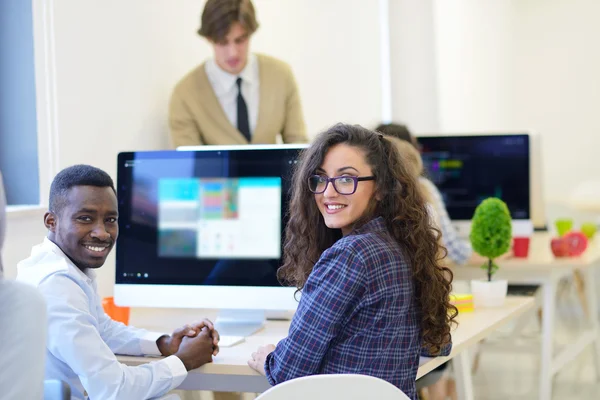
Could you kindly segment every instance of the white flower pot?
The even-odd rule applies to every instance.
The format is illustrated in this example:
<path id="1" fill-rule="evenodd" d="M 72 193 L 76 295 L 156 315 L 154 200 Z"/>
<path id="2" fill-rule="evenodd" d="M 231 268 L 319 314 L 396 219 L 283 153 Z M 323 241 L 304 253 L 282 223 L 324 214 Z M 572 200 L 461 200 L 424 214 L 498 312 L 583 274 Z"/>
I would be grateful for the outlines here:
<path id="1" fill-rule="evenodd" d="M 473 296 L 474 308 L 487 307 L 499 307 L 503 305 L 507 294 L 507 280 L 499 280 L 490 282 L 481 280 L 471 280 L 471 289 Z"/>

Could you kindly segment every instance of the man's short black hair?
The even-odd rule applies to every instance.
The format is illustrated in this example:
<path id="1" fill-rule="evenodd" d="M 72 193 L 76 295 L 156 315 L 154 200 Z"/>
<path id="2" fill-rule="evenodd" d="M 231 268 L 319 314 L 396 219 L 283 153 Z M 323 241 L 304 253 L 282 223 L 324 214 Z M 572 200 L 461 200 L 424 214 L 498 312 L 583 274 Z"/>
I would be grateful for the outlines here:
<path id="1" fill-rule="evenodd" d="M 79 164 L 64 169 L 57 174 L 51 185 L 49 199 L 49 210 L 56 214 L 60 213 L 66 204 L 66 199 L 67 193 L 72 187 L 79 186 L 109 187 L 116 193 L 113 180 L 107 173 L 100 169 L 89 165 Z"/>

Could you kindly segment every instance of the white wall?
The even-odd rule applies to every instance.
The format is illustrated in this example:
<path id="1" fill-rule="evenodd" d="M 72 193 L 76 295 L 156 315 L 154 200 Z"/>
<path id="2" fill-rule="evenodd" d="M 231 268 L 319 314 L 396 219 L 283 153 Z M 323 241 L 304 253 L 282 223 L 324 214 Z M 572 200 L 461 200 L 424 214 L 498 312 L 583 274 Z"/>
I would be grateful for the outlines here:
<path id="1" fill-rule="evenodd" d="M 390 52 L 390 60 L 392 95 L 392 121 L 407 124 L 413 132 L 439 132 L 437 64 L 435 48 L 434 11 L 432 0 L 389 0 Z"/>
<path id="2" fill-rule="evenodd" d="M 434 1 L 435 33 L 438 83 L 440 128 L 445 131 L 454 131 L 458 132 L 497 129 L 505 129 L 511 123 L 509 109 L 511 97 L 510 91 L 513 86 L 511 70 L 513 55 L 512 57 L 511 2 L 503 0 L 486 0 L 480 1 L 459 0 L 451 2 Z"/>
<path id="3" fill-rule="evenodd" d="M 544 185 L 546 201 L 552 203 L 564 203 L 574 188 L 583 181 L 598 178 L 597 154 L 600 147 L 600 120 L 597 116 L 600 102 L 600 48 L 597 44 L 600 28 L 596 18 L 600 13 L 600 2 L 593 0 L 458 0 L 454 1 L 434 0 L 437 65 L 438 69 L 440 128 L 445 131 L 492 131 L 529 129 L 539 132 L 542 140 Z"/>
<path id="4" fill-rule="evenodd" d="M 103 169 L 116 178 L 116 156 L 121 151 L 168 148 L 167 105 L 172 87 L 187 72 L 211 55 L 211 48 L 196 34 L 203 2 L 194 0 L 109 0 L 101 1 L 79 0 L 33 0 L 40 142 L 41 194 L 45 201 L 51 179 L 61 168 L 78 163 L 88 163 Z M 325 127 L 340 121 L 374 125 L 381 119 L 379 17 L 377 3 L 369 0 L 254 0 L 260 27 L 252 41 L 253 50 L 273 55 L 290 63 L 295 73 L 301 94 L 309 133 L 313 135 Z M 30 216 L 23 215 L 9 219 L 9 236 L 5 252 L 6 276 L 15 276 L 14 264 L 28 255 L 31 246 L 41 241 L 44 233 L 40 211 Z M 100 293 L 104 296 L 111 294 L 114 271 L 114 253 L 98 275 Z"/>
<path id="5" fill-rule="evenodd" d="M 254 0 L 261 26 L 253 40 L 253 48 L 258 51 L 274 55 L 290 63 L 294 71 L 301 93 L 308 131 L 311 136 L 337 122 L 357 123 L 369 127 L 379 122 L 382 113 L 381 104 L 379 13 L 377 1 L 373 0 Z"/>
<path id="6" fill-rule="evenodd" d="M 16 278 L 16 264 L 30 254 L 31 248 L 34 244 L 41 243 L 46 231 L 43 222 L 44 211 L 40 209 L 35 211 L 30 211 L 23 213 L 11 212 L 7 213 L 7 228 L 2 257 L 4 268 L 4 274 L 6 278 L 11 279 Z"/>
<path id="7" fill-rule="evenodd" d="M 198 1 L 136 0 L 112 0 L 97 2 L 74 0 L 63 0 L 53 3 L 56 50 L 56 95 L 59 143 L 60 167 L 84 161 L 103 168 L 114 175 L 117 151 L 165 148 L 169 146 L 167 131 L 167 105 L 172 87 L 187 72 L 211 54 L 209 46 L 196 33 L 202 4 Z M 339 120 L 370 124 L 380 116 L 379 54 L 377 25 L 379 11 L 366 0 L 292 1 L 260 0 L 255 2 L 261 26 L 252 42 L 252 49 L 280 57 L 290 63 L 296 74 L 302 96 L 309 132 L 313 133 Z"/>

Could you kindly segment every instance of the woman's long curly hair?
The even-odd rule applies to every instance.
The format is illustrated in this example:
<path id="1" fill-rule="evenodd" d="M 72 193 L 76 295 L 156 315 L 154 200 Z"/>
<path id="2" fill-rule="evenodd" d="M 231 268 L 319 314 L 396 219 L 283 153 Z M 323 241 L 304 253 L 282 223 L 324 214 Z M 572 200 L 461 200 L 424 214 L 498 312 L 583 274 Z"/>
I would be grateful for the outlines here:
<path id="1" fill-rule="evenodd" d="M 365 214 L 353 225 L 357 227 L 376 217 L 383 217 L 389 232 L 405 250 L 410 259 L 416 294 L 422 317 L 421 323 L 423 344 L 432 354 L 439 354 L 443 346 L 450 342 L 450 329 L 458 312 L 450 302 L 452 272 L 441 264 L 441 260 L 446 254 L 446 250 L 439 244 L 441 233 L 433 224 L 417 182 L 393 144 L 381 134 L 356 125 L 337 124 L 316 137 L 313 143 L 302 154 L 293 177 L 289 219 L 286 229 L 283 264 L 278 273 L 279 279 L 284 283 L 296 286 L 299 290 L 303 288 L 315 264 L 323 252 L 334 244 L 342 235 L 340 229 L 328 229 L 318 208 L 313 194 L 308 189 L 308 178 L 320 168 L 329 149 L 337 144 L 344 144 L 361 149 L 375 176 L 375 193 Z"/>

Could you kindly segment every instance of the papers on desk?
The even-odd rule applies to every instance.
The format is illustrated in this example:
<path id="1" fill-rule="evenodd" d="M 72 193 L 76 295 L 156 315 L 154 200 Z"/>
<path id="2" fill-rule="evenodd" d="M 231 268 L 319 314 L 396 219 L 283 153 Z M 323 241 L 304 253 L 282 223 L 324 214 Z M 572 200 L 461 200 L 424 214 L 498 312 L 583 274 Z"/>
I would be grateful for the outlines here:
<path id="1" fill-rule="evenodd" d="M 225 335 L 227 336 L 220 336 L 219 345 L 219 347 L 230 347 L 243 342 L 246 338 L 243 336 L 229 336 Z"/>

